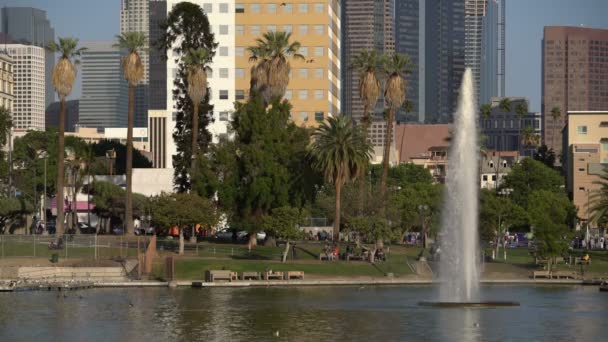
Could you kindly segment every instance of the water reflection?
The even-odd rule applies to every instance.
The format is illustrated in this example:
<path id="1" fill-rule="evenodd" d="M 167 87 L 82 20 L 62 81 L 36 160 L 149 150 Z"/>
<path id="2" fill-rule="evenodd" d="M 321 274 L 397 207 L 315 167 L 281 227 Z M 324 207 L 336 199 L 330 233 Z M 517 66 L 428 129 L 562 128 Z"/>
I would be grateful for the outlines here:
<path id="1" fill-rule="evenodd" d="M 436 290 L 429 287 L 225 288 L 201 289 L 100 289 L 78 292 L 69 292 L 67 298 L 56 298 L 57 292 L 39 292 L 0 294 L 0 341 L 273 341 L 315 341 L 333 339 L 352 341 L 391 341 L 414 340 L 437 341 L 509 341 L 564 339 L 593 340 L 603 336 L 604 318 L 608 313 L 608 297 L 593 288 L 571 287 L 518 287 L 497 286 L 480 288 L 483 298 L 512 298 L 521 302 L 522 307 L 503 309 L 440 309 L 417 306 L 419 301 L 436 299 Z"/>

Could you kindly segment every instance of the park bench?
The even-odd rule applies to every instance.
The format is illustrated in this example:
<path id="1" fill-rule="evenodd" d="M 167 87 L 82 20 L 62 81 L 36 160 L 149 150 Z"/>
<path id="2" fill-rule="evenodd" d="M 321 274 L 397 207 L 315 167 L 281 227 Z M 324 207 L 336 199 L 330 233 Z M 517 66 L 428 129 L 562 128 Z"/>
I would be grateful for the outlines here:
<path id="1" fill-rule="evenodd" d="M 333 254 L 329 254 L 329 255 L 324 252 L 321 252 L 319 255 L 319 260 L 325 260 L 332 261 L 336 260 L 335 256 Z"/>
<path id="2" fill-rule="evenodd" d="M 534 279 L 538 278 L 537 277 L 551 278 L 551 272 L 547 270 L 540 270 L 538 271 L 533 271 L 533 275 L 532 273 L 533 279 Z"/>
<path id="3" fill-rule="evenodd" d="M 218 280 L 226 280 L 230 282 L 233 280 L 237 280 L 237 274 L 238 273 L 227 270 L 210 270 L 206 271 L 206 276 L 205 278 L 207 282 L 214 282 Z"/>
<path id="4" fill-rule="evenodd" d="M 278 280 L 282 280 L 284 277 L 284 272 L 276 271 L 267 271 L 263 273 L 263 279 L 265 280 L 269 280 L 273 279 Z"/>
<path id="5" fill-rule="evenodd" d="M 367 257 L 363 255 L 348 254 L 346 257 L 346 260 L 347 262 L 351 260 L 366 260 Z"/>
<path id="6" fill-rule="evenodd" d="M 304 272 L 302 271 L 286 271 L 284 275 L 284 280 L 290 280 L 294 278 L 304 280 Z"/>
<path id="7" fill-rule="evenodd" d="M 261 278 L 261 276 L 259 272 L 242 272 L 241 276 L 241 280 L 260 280 Z"/>
<path id="8" fill-rule="evenodd" d="M 575 260 L 575 265 L 583 264 L 584 265 L 590 265 L 591 263 L 591 259 L 590 259 L 586 261 L 581 257 L 576 257 Z"/>
<path id="9" fill-rule="evenodd" d="M 561 279 L 577 279 L 578 277 L 576 273 L 577 272 L 567 271 L 557 271 L 552 273 L 552 278 Z"/>

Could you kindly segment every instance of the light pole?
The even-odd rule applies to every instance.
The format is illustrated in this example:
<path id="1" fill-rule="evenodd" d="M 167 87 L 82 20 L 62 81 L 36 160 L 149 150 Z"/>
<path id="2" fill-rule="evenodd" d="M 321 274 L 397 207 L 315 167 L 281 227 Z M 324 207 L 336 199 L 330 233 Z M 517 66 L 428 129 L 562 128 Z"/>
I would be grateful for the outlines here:
<path id="1" fill-rule="evenodd" d="M 45 231 L 43 231 L 43 234 L 46 230 L 47 220 L 46 212 L 47 204 L 47 166 L 48 154 L 45 150 L 40 150 L 36 153 L 38 158 L 43 158 L 44 160 L 44 186 L 42 211 L 42 215 L 43 223 Z"/>

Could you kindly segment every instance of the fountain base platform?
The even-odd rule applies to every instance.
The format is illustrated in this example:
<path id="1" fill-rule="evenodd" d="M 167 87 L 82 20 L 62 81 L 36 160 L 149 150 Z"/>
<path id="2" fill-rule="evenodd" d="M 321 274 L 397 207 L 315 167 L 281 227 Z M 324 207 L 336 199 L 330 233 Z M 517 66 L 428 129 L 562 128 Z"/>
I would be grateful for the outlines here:
<path id="1" fill-rule="evenodd" d="M 498 301 L 486 301 L 484 302 L 419 302 L 418 305 L 420 306 L 424 306 L 440 308 L 492 308 L 515 307 L 520 307 L 520 302 Z"/>

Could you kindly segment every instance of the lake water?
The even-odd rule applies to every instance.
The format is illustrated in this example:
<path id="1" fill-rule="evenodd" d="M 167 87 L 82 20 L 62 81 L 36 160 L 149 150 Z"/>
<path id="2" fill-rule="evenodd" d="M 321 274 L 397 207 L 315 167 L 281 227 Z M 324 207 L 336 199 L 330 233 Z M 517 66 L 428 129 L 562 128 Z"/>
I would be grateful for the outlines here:
<path id="1" fill-rule="evenodd" d="M 600 293 L 597 287 L 565 286 L 492 286 L 481 286 L 481 298 L 486 300 L 519 301 L 522 307 L 494 309 L 442 309 L 417 306 L 418 301 L 433 301 L 436 297 L 439 289 L 429 286 L 372 287 L 230 288 L 180 289 L 155 288 L 97 289 L 66 293 L 66 298 L 56 292 L 32 292 L 0 293 L 0 341 L 274 341 L 551 341 L 572 340 L 587 341 L 608 340 L 608 293 Z"/>

